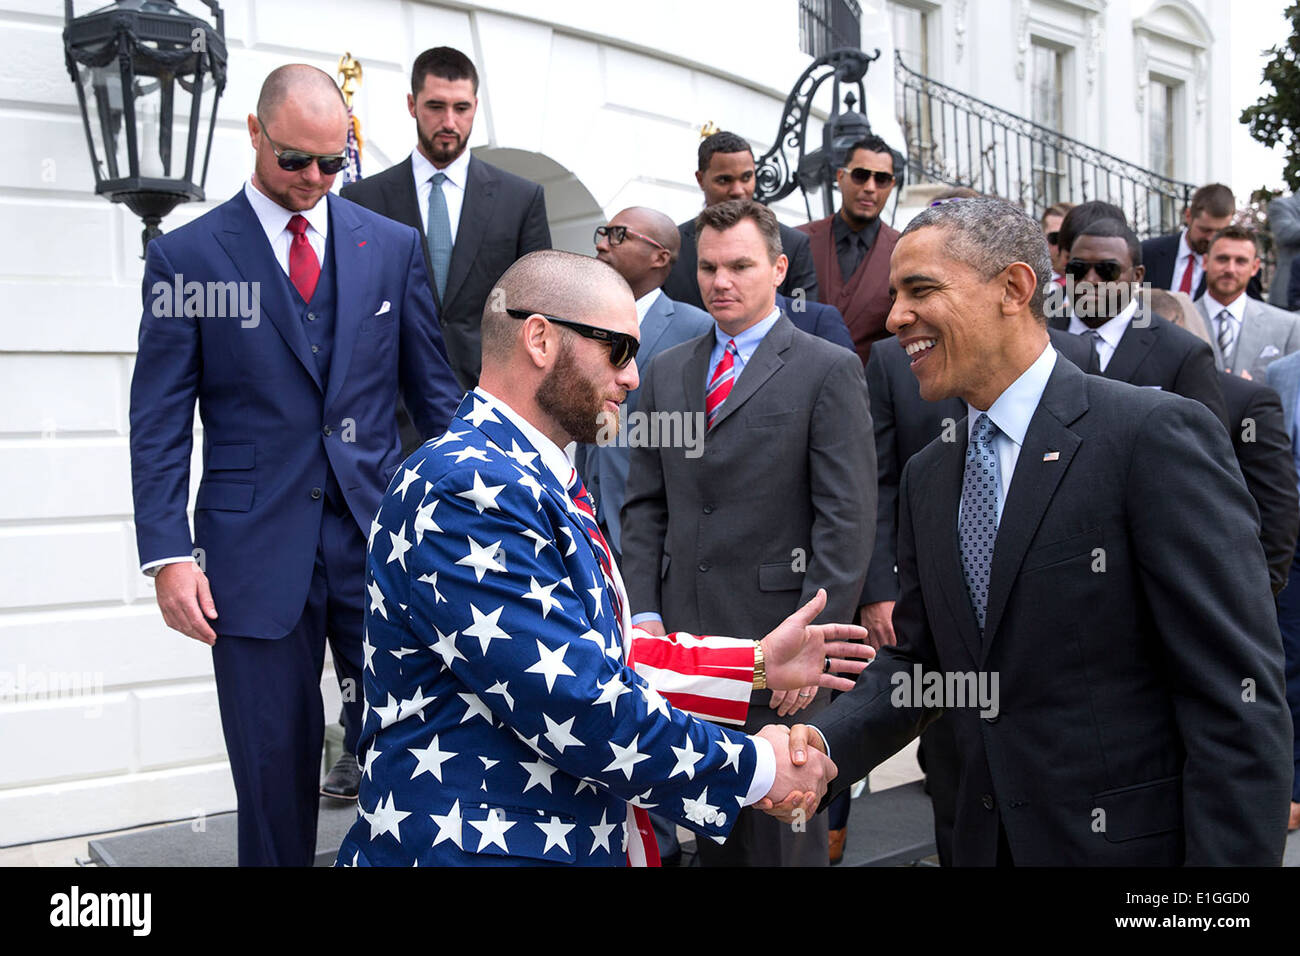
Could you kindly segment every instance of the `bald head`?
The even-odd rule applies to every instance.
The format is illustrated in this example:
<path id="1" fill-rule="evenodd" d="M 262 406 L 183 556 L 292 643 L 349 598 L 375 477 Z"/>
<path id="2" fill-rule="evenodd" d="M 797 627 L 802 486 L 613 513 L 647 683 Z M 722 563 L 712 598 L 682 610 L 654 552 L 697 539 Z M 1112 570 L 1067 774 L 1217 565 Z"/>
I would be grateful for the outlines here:
<path id="1" fill-rule="evenodd" d="M 264 80 L 257 103 L 257 113 L 267 124 L 274 124 L 286 105 L 292 105 L 295 111 L 322 122 L 334 119 L 341 123 L 347 123 L 347 109 L 341 91 L 333 79 L 321 70 L 307 64 L 287 64 L 274 69 Z"/>
<path id="2" fill-rule="evenodd" d="M 680 235 L 676 225 L 668 216 L 656 210 L 645 207 L 629 207 L 618 214 L 614 220 L 624 223 L 648 236 L 669 250 L 671 256 L 670 265 L 676 261 L 680 250 Z"/>

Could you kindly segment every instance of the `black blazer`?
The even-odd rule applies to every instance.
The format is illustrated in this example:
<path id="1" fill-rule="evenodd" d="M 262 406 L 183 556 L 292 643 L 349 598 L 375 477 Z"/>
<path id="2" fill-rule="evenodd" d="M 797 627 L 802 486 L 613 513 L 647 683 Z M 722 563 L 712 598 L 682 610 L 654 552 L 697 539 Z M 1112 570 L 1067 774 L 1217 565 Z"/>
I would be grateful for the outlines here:
<path id="1" fill-rule="evenodd" d="M 1268 563 L 1273 594 L 1277 594 L 1287 583 L 1300 527 L 1300 498 L 1289 430 L 1285 422 L 1281 400 L 1276 391 L 1264 384 L 1221 372 L 1220 382 L 1230 418 L 1230 434 L 1239 466 L 1258 508 L 1260 523 L 1259 537 Z"/>
<path id="2" fill-rule="evenodd" d="M 832 797 L 919 733 L 940 711 L 915 699 L 910 688 L 921 674 L 984 675 L 995 707 L 951 706 L 961 763 L 953 844 L 955 865 L 992 865 L 997 861 L 1000 829 L 1018 865 L 1278 865 L 1282 857 L 1294 768 L 1280 636 L 1252 502 L 1224 431 L 1201 405 L 1172 395 L 1117 383 L 1058 360 L 1025 437 L 996 536 L 984 632 L 979 633 L 964 579 L 956 529 L 967 440 L 964 420 L 956 442 L 931 442 L 903 470 L 899 510 L 899 598 L 893 621 L 899 646 L 883 648 L 855 685 L 815 720 L 839 769 Z"/>
<path id="3" fill-rule="evenodd" d="M 1146 239 L 1141 242 L 1142 262 L 1145 268 L 1145 280 L 1155 288 L 1171 290 L 1181 234 L 1181 230 L 1172 234 Z M 1258 273 L 1249 280 L 1246 291 L 1249 296 L 1263 301 L 1262 286 Z M 1204 294 L 1206 287 L 1206 277 L 1203 271 L 1201 278 L 1191 297 L 1195 299 Z"/>
<path id="4" fill-rule="evenodd" d="M 896 566 L 898 489 L 903 468 L 912 457 L 933 440 L 943 437 L 946 429 L 955 438 L 955 424 L 967 415 L 966 404 L 958 397 L 929 403 L 920 397 L 918 383 L 910 368 L 909 360 L 896 338 L 890 337 L 874 343 L 866 371 L 876 449 L 878 482 L 877 527 L 874 549 L 860 603 L 865 604 L 896 600 L 898 595 Z M 1087 370 L 1092 351 L 1082 338 L 1049 328 L 1051 343 L 1057 352 L 1080 368 Z"/>
<path id="5" fill-rule="evenodd" d="M 804 308 L 796 310 L 790 300 L 779 294 L 776 297 L 776 306 L 800 329 L 812 335 L 853 350 L 855 347 L 842 315 L 836 307 L 807 299 L 802 304 Z"/>
<path id="6" fill-rule="evenodd" d="M 532 251 L 552 248 L 541 186 L 472 157 L 468 165 L 466 190 L 447 278 L 445 303 L 434 296 L 450 362 L 461 388 L 468 390 L 477 384 L 481 363 L 480 328 L 482 312 L 489 292 L 507 268 L 519 258 Z M 427 263 L 429 254 L 413 178 L 410 155 L 400 163 L 343 188 L 341 195 L 369 209 L 413 227 L 421 234 Z"/>
<path id="7" fill-rule="evenodd" d="M 803 289 L 806 300 L 817 300 L 818 288 L 809 237 L 796 229 L 779 224 L 783 251 L 789 261 L 787 275 L 777 291 L 787 298 L 794 298 L 796 289 Z M 676 301 L 685 302 L 707 311 L 700 293 L 697 276 L 697 251 L 694 219 L 677 225 L 682 242 L 678 257 L 662 288 L 665 294 Z"/>
<path id="8" fill-rule="evenodd" d="M 1130 322 L 1103 373 L 1105 377 L 1143 387 L 1156 387 L 1199 401 L 1210 409 L 1227 428 L 1228 420 L 1212 349 L 1205 341 L 1151 312 L 1145 328 Z M 1063 331 L 1068 328 L 1069 319 L 1067 314 L 1050 318 L 1048 324 Z"/>

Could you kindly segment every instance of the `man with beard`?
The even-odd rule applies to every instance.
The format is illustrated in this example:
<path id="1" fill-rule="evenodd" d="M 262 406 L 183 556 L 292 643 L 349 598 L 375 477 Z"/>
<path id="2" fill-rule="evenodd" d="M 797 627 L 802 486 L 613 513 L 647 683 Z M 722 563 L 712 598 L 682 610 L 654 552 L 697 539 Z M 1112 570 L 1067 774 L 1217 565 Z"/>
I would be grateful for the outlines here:
<path id="1" fill-rule="evenodd" d="M 549 250 L 528 255 L 508 270 L 489 297 L 483 318 L 483 373 L 445 434 L 412 454 L 382 502 L 369 539 L 364 751 L 358 820 L 341 845 L 339 863 L 358 865 L 616 865 L 657 861 L 644 807 L 719 840 L 729 833 L 740 809 L 770 794 L 800 793 L 808 803 L 835 774 L 828 760 L 792 777 L 783 728 L 768 727 L 753 737 L 714 725 L 743 723 L 753 685 L 850 687 L 848 680 L 821 673 L 824 654 L 870 657 L 868 648 L 838 642 L 866 636 L 859 627 L 810 624 L 826 601 L 822 592 L 759 642 L 724 637 L 658 636 L 633 630 L 621 576 L 594 519 L 590 499 L 562 448 L 571 441 L 590 441 L 638 381 L 636 312 L 629 285 L 607 265 L 587 257 Z M 837 660 L 836 670 L 860 671 L 857 662 Z"/>
<path id="2" fill-rule="evenodd" d="M 1212 239 L 1221 230 L 1231 224 L 1235 211 L 1235 198 L 1231 189 L 1224 184 L 1212 183 L 1201 187 L 1193 193 L 1189 206 L 1184 211 L 1184 227 L 1176 233 L 1144 240 L 1141 244 L 1141 260 L 1146 266 L 1146 280 L 1155 288 L 1184 292 L 1194 299 L 1204 294 L 1206 286 L 1205 257 Z M 1258 276 L 1251 276 L 1246 292 L 1251 298 L 1262 299 L 1262 288 Z"/>
<path id="3" fill-rule="evenodd" d="M 417 228 L 423 237 L 434 296 L 450 362 L 462 389 L 472 388 L 478 381 L 480 361 L 479 325 L 486 296 L 501 275 L 519 256 L 551 246 L 542 187 L 477 159 L 467 151 L 477 107 L 478 75 L 473 63 L 461 52 L 449 47 L 435 47 L 420 54 L 413 65 L 407 107 L 416 124 L 418 143 L 409 158 L 382 172 L 343 188 L 342 195 L 372 210 Z M 404 447 L 409 450 L 425 436 L 403 429 Z"/>

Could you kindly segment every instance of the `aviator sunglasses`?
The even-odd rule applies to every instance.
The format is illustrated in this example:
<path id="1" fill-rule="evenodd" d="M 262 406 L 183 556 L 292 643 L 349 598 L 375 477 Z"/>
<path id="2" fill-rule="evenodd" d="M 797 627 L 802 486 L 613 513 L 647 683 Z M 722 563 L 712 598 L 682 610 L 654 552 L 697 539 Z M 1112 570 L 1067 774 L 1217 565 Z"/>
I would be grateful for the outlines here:
<path id="1" fill-rule="evenodd" d="M 602 342 L 610 346 L 610 361 L 616 369 L 623 369 L 634 359 L 639 347 L 639 341 L 632 335 L 575 322 L 535 311 L 507 308 L 506 313 L 511 317 L 523 320 L 535 314 L 540 315 L 552 323 L 571 329 L 584 337 Z"/>
<path id="2" fill-rule="evenodd" d="M 322 175 L 331 176 L 336 174 L 346 165 L 347 159 L 346 150 L 337 154 L 316 154 L 294 149 L 286 149 L 279 146 L 267 133 L 265 122 L 258 116 L 262 134 L 271 145 L 280 168 L 287 171 L 294 172 L 304 169 L 314 160 L 318 165 Z"/>
<path id="3" fill-rule="evenodd" d="M 860 186 L 866 184 L 869 179 L 874 178 L 875 184 L 879 187 L 884 187 L 894 182 L 896 176 L 892 173 L 878 170 L 872 170 L 862 167 L 857 167 L 847 172 L 854 183 Z"/>
<path id="4" fill-rule="evenodd" d="M 1075 282 L 1083 282 L 1090 271 L 1095 270 L 1099 279 L 1103 282 L 1112 282 L 1118 279 L 1123 269 L 1120 263 L 1112 260 L 1098 261 L 1092 261 L 1072 258 L 1066 264 L 1065 273 L 1073 278 Z"/>

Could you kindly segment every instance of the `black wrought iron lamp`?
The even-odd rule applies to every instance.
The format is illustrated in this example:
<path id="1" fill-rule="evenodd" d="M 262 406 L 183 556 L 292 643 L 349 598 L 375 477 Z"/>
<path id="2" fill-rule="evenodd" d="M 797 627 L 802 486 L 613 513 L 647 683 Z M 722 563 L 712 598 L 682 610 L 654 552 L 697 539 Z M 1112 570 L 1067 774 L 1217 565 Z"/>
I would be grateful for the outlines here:
<path id="1" fill-rule="evenodd" d="M 204 186 L 216 120 L 217 105 L 226 81 L 227 51 L 224 36 L 224 16 L 216 0 L 200 0 L 214 15 L 214 25 L 181 9 L 173 0 L 122 0 L 79 17 L 74 17 L 73 0 L 65 0 L 66 25 L 63 33 L 66 65 L 76 88 L 98 193 L 126 205 L 144 221 L 143 244 L 162 234 L 158 223 L 181 202 L 204 199 Z"/>

